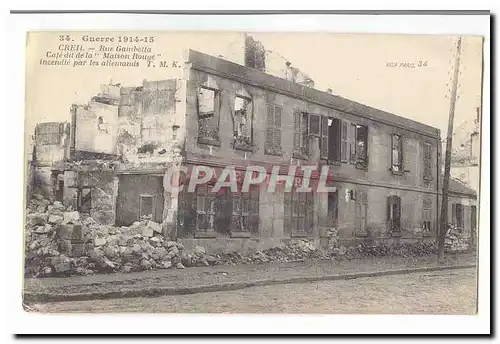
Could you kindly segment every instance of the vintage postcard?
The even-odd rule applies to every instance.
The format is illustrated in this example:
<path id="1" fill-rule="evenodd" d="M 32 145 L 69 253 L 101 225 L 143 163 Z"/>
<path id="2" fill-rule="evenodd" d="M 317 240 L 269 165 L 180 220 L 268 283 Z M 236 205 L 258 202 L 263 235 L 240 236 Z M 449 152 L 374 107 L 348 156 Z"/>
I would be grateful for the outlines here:
<path id="1" fill-rule="evenodd" d="M 27 37 L 25 145 L 24 309 L 33 312 L 115 313 L 120 312 L 173 313 L 312 313 L 335 314 L 475 314 L 477 310 L 477 257 L 482 99 L 483 37 L 471 36 L 232 32 L 64 32 L 29 32 Z"/>

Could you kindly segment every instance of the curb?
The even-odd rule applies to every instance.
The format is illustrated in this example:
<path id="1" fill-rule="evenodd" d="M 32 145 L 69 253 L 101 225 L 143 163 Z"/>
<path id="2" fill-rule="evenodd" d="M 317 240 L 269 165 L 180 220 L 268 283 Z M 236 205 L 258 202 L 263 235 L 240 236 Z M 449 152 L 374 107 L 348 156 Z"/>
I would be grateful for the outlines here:
<path id="1" fill-rule="evenodd" d="M 202 293 L 222 291 L 229 291 L 238 290 L 251 287 L 298 283 L 307 283 L 319 281 L 328 281 L 347 280 L 360 278 L 407 274 L 413 273 L 460 269 L 475 268 L 477 264 L 464 264 L 462 265 L 438 266 L 418 268 L 395 269 L 370 272 L 363 272 L 318 276 L 307 276 L 293 277 L 278 279 L 268 279 L 240 282 L 231 282 L 207 285 L 202 285 L 191 287 L 173 287 L 123 290 L 106 292 L 92 293 L 59 294 L 51 293 L 23 293 L 23 303 L 46 302 L 79 301 L 99 300 L 119 298 L 153 297 Z"/>

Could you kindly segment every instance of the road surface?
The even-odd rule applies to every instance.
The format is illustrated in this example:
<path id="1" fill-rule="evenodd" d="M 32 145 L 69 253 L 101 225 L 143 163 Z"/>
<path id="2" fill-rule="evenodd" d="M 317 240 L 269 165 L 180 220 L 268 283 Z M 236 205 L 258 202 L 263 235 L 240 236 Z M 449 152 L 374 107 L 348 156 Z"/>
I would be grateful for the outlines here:
<path id="1" fill-rule="evenodd" d="M 71 301 L 29 305 L 33 310 L 44 312 L 92 312 L 107 313 L 126 312 L 171 313 L 177 312 L 186 313 L 293 313 L 366 314 L 372 313 L 399 314 L 476 314 L 476 273 L 474 268 L 423 273 L 375 277 L 338 281 L 328 281 L 298 284 L 292 284 L 247 288 L 241 290 L 148 298 L 133 298 L 87 301 Z"/>

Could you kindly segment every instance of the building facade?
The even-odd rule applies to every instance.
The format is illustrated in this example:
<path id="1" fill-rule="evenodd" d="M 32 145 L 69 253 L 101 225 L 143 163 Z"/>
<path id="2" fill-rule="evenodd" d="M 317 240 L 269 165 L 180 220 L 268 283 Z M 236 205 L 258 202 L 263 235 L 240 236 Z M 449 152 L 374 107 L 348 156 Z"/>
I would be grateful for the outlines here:
<path id="1" fill-rule="evenodd" d="M 191 50 L 187 56 L 183 78 L 144 82 L 138 86 L 105 85 L 87 105 L 72 105 L 68 144 L 69 155 L 51 167 L 51 175 L 61 183 L 62 192 L 55 197 L 106 224 L 127 226 L 145 217 L 162 224 L 165 237 L 182 240 L 187 247 L 204 246 L 209 251 L 263 249 L 297 238 L 309 238 L 318 246 L 326 246 L 333 230 L 339 235 L 341 245 L 348 246 L 364 242 L 406 243 L 435 239 L 439 209 L 440 134 L 438 129 L 311 88 L 308 84 L 273 76 L 253 66 L 248 67 Z M 299 183 L 305 170 L 312 169 L 312 180 L 318 180 L 321 167 L 329 166 L 328 184 L 336 192 L 287 192 L 279 187 L 274 193 L 261 186 L 253 186 L 248 193 L 224 188 L 216 193 L 210 192 L 213 182 L 198 186 L 194 192 L 173 193 L 165 187 L 165 172 L 172 166 L 182 166 L 190 170 L 198 166 L 212 167 L 218 172 L 231 165 L 239 177 L 248 166 L 263 166 L 268 173 L 277 165 L 281 175 L 287 175 L 291 167 L 296 168 Z M 190 182 L 181 175 L 174 181 L 185 186 Z"/>

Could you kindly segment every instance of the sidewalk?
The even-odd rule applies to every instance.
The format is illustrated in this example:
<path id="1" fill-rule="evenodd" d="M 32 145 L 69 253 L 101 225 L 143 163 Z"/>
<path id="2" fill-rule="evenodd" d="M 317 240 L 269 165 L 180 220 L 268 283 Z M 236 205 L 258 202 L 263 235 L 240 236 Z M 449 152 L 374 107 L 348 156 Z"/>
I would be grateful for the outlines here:
<path id="1" fill-rule="evenodd" d="M 413 258 L 389 257 L 334 261 L 313 261 L 279 264 L 244 265 L 204 267 L 195 267 L 183 269 L 172 269 L 140 272 L 128 274 L 119 273 L 88 276 L 77 276 L 65 278 L 26 278 L 24 282 L 24 302 L 70 301 L 130 297 L 155 296 L 165 295 L 186 294 L 225 290 L 232 290 L 255 286 L 285 283 L 303 283 L 321 280 L 334 280 L 376 276 L 381 275 L 409 273 L 420 271 L 432 271 L 453 268 L 475 267 L 475 254 L 461 254 L 456 256 L 446 256 L 444 264 L 438 265 L 435 255 Z"/>

